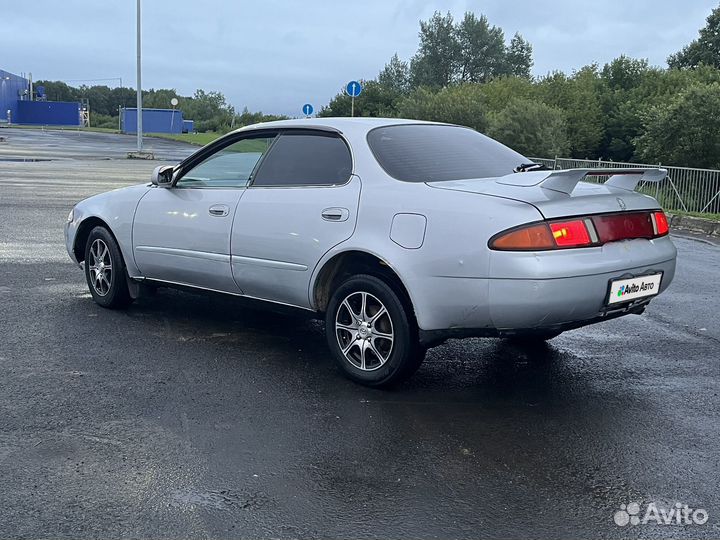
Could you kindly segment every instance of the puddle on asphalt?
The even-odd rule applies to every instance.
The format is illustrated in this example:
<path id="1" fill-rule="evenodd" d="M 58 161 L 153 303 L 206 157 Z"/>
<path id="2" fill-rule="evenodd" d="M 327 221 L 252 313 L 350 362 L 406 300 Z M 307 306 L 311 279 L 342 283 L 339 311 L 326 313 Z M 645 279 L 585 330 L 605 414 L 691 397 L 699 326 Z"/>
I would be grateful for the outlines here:
<path id="1" fill-rule="evenodd" d="M 170 505 L 176 507 L 186 507 L 190 508 L 201 507 L 218 510 L 241 509 L 250 509 L 259 508 L 265 505 L 266 501 L 266 496 L 259 494 L 246 495 L 232 490 L 210 490 L 202 492 L 176 490 L 171 495 L 171 501 Z"/>

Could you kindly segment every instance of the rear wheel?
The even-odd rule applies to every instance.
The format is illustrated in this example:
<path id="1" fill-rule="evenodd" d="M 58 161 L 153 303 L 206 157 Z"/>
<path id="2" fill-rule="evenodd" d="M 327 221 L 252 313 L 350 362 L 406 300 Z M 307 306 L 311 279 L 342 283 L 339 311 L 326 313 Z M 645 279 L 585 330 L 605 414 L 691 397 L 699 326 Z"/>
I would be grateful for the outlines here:
<path id="1" fill-rule="evenodd" d="M 114 309 L 123 308 L 133 302 L 128 288 L 126 267 L 117 243 L 106 227 L 97 226 L 91 231 L 88 237 L 85 252 L 85 274 L 90 292 L 95 302 L 101 306 Z"/>
<path id="2" fill-rule="evenodd" d="M 386 282 L 374 276 L 362 274 L 348 278 L 332 294 L 326 314 L 326 333 L 329 346 L 338 365 L 347 376 L 355 381 L 368 386 L 385 386 L 405 380 L 416 371 L 424 359 L 424 351 L 419 344 L 417 327 L 412 311 L 407 309 L 400 297 Z"/>

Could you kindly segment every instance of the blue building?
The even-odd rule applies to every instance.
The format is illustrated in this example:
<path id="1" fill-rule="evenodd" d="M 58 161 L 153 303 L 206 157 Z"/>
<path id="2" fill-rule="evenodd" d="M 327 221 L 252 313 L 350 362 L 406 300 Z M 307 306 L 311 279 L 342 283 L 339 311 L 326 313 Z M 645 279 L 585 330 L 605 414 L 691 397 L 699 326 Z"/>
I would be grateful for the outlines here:
<path id="1" fill-rule="evenodd" d="M 182 112 L 177 109 L 166 109 L 142 108 L 142 114 L 143 134 L 160 133 L 166 133 L 179 134 L 183 132 L 185 123 Z M 121 110 L 121 125 L 123 133 L 137 133 L 137 108 L 126 108 Z"/>
<path id="2" fill-rule="evenodd" d="M 82 125 L 79 102 L 71 102 L 35 101 L 31 98 L 30 80 L 0 69 L 0 123 L 47 125 L 78 126 Z"/>
<path id="3" fill-rule="evenodd" d="M 24 99 L 28 99 L 29 91 L 29 81 L 26 79 L 3 70 L 0 70 L 0 122 L 13 122 L 18 123 L 18 102 Z"/>
<path id="4" fill-rule="evenodd" d="M 30 125 L 47 125 L 70 126 L 77 126 L 81 125 L 80 102 L 35 101 L 23 100 L 17 102 L 17 120 L 13 120 L 14 123 Z"/>

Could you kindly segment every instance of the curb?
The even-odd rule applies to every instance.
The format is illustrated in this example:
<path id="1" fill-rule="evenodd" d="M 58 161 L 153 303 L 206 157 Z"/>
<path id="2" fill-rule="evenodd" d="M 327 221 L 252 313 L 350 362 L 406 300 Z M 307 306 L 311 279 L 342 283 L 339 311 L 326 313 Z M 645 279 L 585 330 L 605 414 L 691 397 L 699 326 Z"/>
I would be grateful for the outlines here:
<path id="1" fill-rule="evenodd" d="M 670 220 L 670 224 L 671 230 L 687 231 L 695 234 L 699 234 L 716 238 L 720 238 L 720 222 L 698 217 L 673 214 L 667 213 Z"/>

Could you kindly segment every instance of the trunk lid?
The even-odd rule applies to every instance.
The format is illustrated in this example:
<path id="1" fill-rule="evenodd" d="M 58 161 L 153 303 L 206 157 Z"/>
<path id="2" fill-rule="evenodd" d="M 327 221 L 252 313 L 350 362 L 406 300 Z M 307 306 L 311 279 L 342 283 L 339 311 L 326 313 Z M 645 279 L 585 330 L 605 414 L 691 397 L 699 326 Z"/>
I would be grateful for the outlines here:
<path id="1" fill-rule="evenodd" d="M 426 184 L 431 187 L 504 198 L 527 203 L 536 207 L 546 219 L 623 211 L 659 209 L 659 203 L 652 197 L 633 191 L 639 182 L 659 182 L 667 175 L 666 169 L 633 169 L 572 169 L 557 171 L 536 171 L 510 174 L 503 177 L 432 182 Z M 588 176 L 607 176 L 612 176 L 603 184 L 581 181 Z"/>

